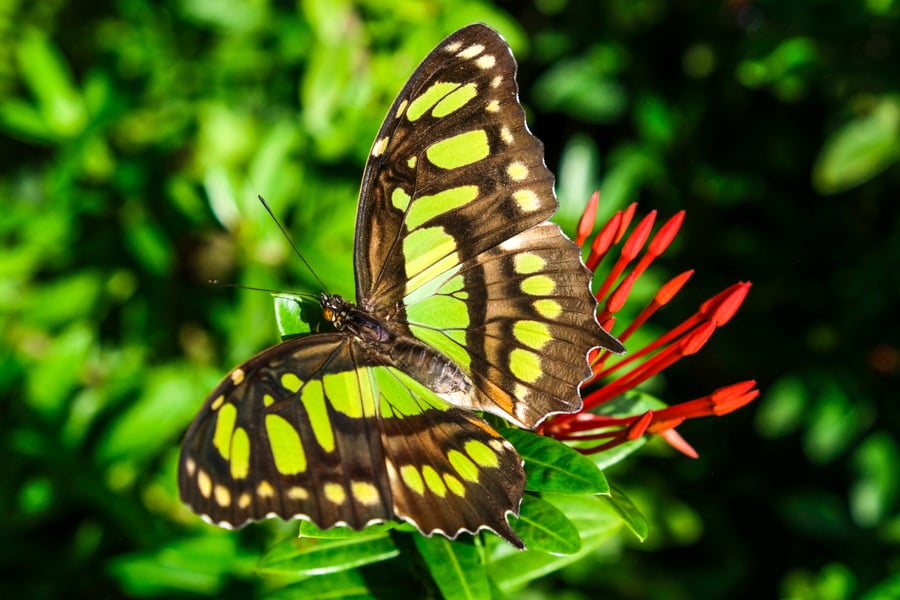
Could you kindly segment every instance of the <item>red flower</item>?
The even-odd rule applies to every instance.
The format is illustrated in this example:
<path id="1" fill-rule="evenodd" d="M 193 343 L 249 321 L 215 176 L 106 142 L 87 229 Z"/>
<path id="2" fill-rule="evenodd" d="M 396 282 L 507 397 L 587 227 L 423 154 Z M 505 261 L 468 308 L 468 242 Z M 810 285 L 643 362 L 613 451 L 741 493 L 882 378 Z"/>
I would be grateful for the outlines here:
<path id="1" fill-rule="evenodd" d="M 622 332 L 613 330 L 615 315 L 624 305 L 634 284 L 651 263 L 664 252 L 676 235 L 684 219 L 684 211 L 679 212 L 662 225 L 647 245 L 657 214 L 652 211 L 625 236 L 637 208 L 634 202 L 624 211 L 618 211 L 594 237 L 586 264 L 596 274 L 597 265 L 616 247 L 620 247 L 618 258 L 596 292 L 599 304 L 598 320 L 628 347 L 627 355 L 619 357 L 606 351 L 595 351 L 591 358 L 594 374 L 582 387 L 585 392 L 583 409 L 578 413 L 553 415 L 540 426 L 541 433 L 562 440 L 597 443 L 591 445 L 579 444 L 577 449 L 584 453 L 599 452 L 648 434 L 658 434 L 672 446 L 689 456 L 696 457 L 697 453 L 674 429 L 686 419 L 713 415 L 720 416 L 746 405 L 759 394 L 755 381 L 748 380 L 718 389 L 703 397 L 657 410 L 648 410 L 632 415 L 600 415 L 599 407 L 633 389 L 679 360 L 700 350 L 717 328 L 727 323 L 739 308 L 750 288 L 750 282 L 736 283 L 703 303 L 691 317 L 643 348 L 629 347 L 627 341 L 655 312 L 673 298 L 694 272 L 687 271 L 675 277 L 661 287 L 651 301 Z M 600 194 L 594 192 L 578 225 L 576 243 L 582 246 L 591 234 Z"/>

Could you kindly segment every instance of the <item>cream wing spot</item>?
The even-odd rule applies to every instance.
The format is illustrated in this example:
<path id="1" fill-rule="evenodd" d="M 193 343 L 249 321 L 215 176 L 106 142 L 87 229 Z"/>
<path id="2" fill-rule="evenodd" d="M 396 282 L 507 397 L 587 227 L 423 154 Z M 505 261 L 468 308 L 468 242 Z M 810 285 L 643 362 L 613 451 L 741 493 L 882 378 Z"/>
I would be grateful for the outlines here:
<path id="1" fill-rule="evenodd" d="M 529 175 L 529 171 L 526 165 L 520 161 L 512 161 L 507 168 L 507 175 L 514 181 L 522 181 Z"/>
<path id="2" fill-rule="evenodd" d="M 271 484 L 268 481 L 264 480 L 258 484 L 257 489 L 257 495 L 261 498 L 269 498 L 274 497 L 275 491 Z"/>
<path id="3" fill-rule="evenodd" d="M 446 45 L 444 49 L 449 53 L 457 53 L 462 46 L 462 42 L 456 41 Z"/>
<path id="4" fill-rule="evenodd" d="M 380 501 L 380 495 L 376 487 L 372 483 L 364 481 L 353 481 L 351 484 L 351 490 L 354 500 L 368 506 L 377 505 Z"/>
<path id="5" fill-rule="evenodd" d="M 487 70 L 493 68 L 496 64 L 496 58 L 492 55 L 486 54 L 479 57 L 475 62 L 478 68 L 483 70 Z"/>
<path id="6" fill-rule="evenodd" d="M 231 504 L 231 494 L 228 488 L 220 484 L 215 486 L 214 493 L 214 497 L 216 502 L 219 506 L 226 507 Z"/>
<path id="7" fill-rule="evenodd" d="M 536 211 L 541 205 L 538 195 L 533 191 L 529 189 L 521 189 L 513 193 L 513 197 L 521 211 L 526 212 L 526 213 Z"/>
<path id="8" fill-rule="evenodd" d="M 185 464 L 185 468 L 187 473 L 189 477 L 193 477 L 196 471 L 196 461 L 192 458 L 187 458 Z"/>
<path id="9" fill-rule="evenodd" d="M 514 138 L 510 130 L 506 125 L 501 128 L 500 135 L 501 139 L 504 143 L 508 145 L 512 145 L 514 141 Z"/>
<path id="10" fill-rule="evenodd" d="M 196 480 L 199 491 L 204 498 L 208 498 L 211 496 L 213 487 L 211 478 L 207 472 L 202 469 L 198 471 Z"/>
<path id="11" fill-rule="evenodd" d="M 457 53 L 457 56 L 464 59 L 470 59 L 476 57 L 484 52 L 485 48 L 482 44 L 474 44 Z"/>
<path id="12" fill-rule="evenodd" d="M 500 105 L 498 100 L 492 100 L 486 105 L 485 110 L 490 113 L 497 113 L 500 109 Z"/>
<path id="13" fill-rule="evenodd" d="M 323 489 L 323 493 L 326 499 L 333 503 L 333 504 L 340 505 L 344 503 L 347 497 L 346 492 L 343 486 L 337 483 L 329 482 L 324 485 Z"/>
<path id="14" fill-rule="evenodd" d="M 309 498 L 309 494 L 308 490 L 302 487 L 298 486 L 293 486 L 288 489 L 286 493 L 288 498 L 294 500 L 306 500 Z"/>
<path id="15" fill-rule="evenodd" d="M 531 389 L 525 386 L 520 383 L 516 383 L 513 389 L 515 398 L 521 401 L 526 401 L 531 393 Z"/>
<path id="16" fill-rule="evenodd" d="M 501 75 L 496 75 L 492 80 L 489 86 L 496 89 L 502 84 L 503 80 L 503 76 Z"/>
<path id="17" fill-rule="evenodd" d="M 245 492 L 239 496 L 237 503 L 238 507 L 242 509 L 249 507 L 252 501 L 252 497 L 249 493 Z"/>
<path id="18" fill-rule="evenodd" d="M 233 383 L 233 385 L 238 386 L 245 380 L 245 374 L 242 368 L 236 368 L 231 372 L 230 377 Z"/>
<path id="19" fill-rule="evenodd" d="M 404 98 L 399 105 L 395 114 L 395 118 L 401 118 L 405 112 L 408 105 L 408 100 Z"/>
<path id="20" fill-rule="evenodd" d="M 372 157 L 379 157 L 384 153 L 388 146 L 389 140 L 390 140 L 389 136 L 385 136 L 376 140 L 373 146 L 371 153 Z"/>
<path id="21" fill-rule="evenodd" d="M 507 445 L 503 440 L 499 439 L 494 439 L 489 442 L 490 447 L 493 448 L 496 453 L 499 453 L 510 450 Z"/>
<path id="22" fill-rule="evenodd" d="M 214 411 L 218 410 L 224 404 L 225 400 L 225 395 L 220 395 L 211 403 L 210 408 Z"/>

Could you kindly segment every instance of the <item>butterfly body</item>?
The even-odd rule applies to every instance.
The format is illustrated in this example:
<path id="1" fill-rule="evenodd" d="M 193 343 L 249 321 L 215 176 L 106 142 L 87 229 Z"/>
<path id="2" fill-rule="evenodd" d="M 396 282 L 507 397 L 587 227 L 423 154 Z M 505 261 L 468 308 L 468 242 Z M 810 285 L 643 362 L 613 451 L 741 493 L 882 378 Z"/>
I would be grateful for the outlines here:
<path id="1" fill-rule="evenodd" d="M 229 528 L 271 516 L 308 519 L 323 529 L 342 523 L 358 530 L 372 523 L 402 518 L 428 535 L 492 530 L 516 546 L 524 546 L 505 518 L 517 513 L 526 482 L 521 457 L 476 411 L 493 413 L 518 426 L 533 427 L 549 415 L 581 409 L 579 386 L 591 373 L 585 356 L 595 346 L 621 352 L 622 345 L 597 324 L 589 273 L 582 263 L 579 249 L 548 219 L 557 209 L 552 175 L 544 164 L 542 144 L 528 131 L 517 95 L 514 60 L 505 40 L 485 25 L 471 25 L 451 35 L 428 55 L 400 92 L 377 135 L 363 175 L 354 249 L 357 303 L 324 292 L 320 298 L 323 315 L 336 330 L 293 338 L 267 349 L 233 370 L 211 394 L 185 436 L 179 467 L 181 498 L 209 521 Z"/>

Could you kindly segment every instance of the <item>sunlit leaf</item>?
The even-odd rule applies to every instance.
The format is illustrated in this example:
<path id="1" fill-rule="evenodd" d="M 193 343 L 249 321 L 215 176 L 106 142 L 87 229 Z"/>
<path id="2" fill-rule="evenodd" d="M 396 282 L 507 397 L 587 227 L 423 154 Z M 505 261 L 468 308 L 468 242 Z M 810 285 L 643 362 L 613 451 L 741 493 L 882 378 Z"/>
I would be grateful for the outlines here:
<path id="1" fill-rule="evenodd" d="M 615 510 L 624 521 L 626 525 L 640 541 L 645 540 L 649 534 L 649 525 L 646 519 L 624 492 L 614 486 L 611 486 L 611 495 L 605 499 Z"/>
<path id="2" fill-rule="evenodd" d="M 234 536 L 218 532 L 212 535 L 174 541 L 155 552 L 138 552 L 120 555 L 109 563 L 109 571 L 129 594 L 137 596 L 168 595 L 180 591 L 214 595 L 220 592 L 231 574 L 240 573 L 248 576 L 253 567 L 254 557 L 245 551 L 240 549 Z"/>
<path id="3" fill-rule="evenodd" d="M 300 520 L 294 521 L 299 524 L 299 532 L 298 536 L 302 538 L 306 537 L 324 539 L 339 539 L 368 538 L 375 535 L 386 534 L 394 529 L 401 530 L 416 531 L 413 526 L 393 521 L 384 523 L 378 523 L 367 526 L 364 530 L 358 531 L 345 526 L 335 526 L 324 530 L 317 527 L 308 520 Z"/>
<path id="4" fill-rule="evenodd" d="M 332 573 L 318 575 L 286 587 L 266 596 L 270 600 L 335 600 L 339 599 L 360 600 L 372 600 L 382 597 L 370 590 L 369 586 L 361 574 L 355 570 L 346 570 Z"/>
<path id="5" fill-rule="evenodd" d="M 274 299 L 275 311 L 279 333 L 282 338 L 315 331 L 317 327 L 324 323 L 321 308 L 318 302 L 310 298 L 295 296 L 276 295 Z"/>
<path id="6" fill-rule="evenodd" d="M 608 494 L 609 488 L 604 475 L 591 460 L 564 444 L 551 438 L 520 429 L 504 429 L 501 434 L 513 444 L 524 460 L 527 477 L 526 489 L 541 492 L 557 492 L 573 494 Z"/>
<path id="7" fill-rule="evenodd" d="M 280 573 L 295 575 L 316 575 L 336 572 L 386 560 L 396 557 L 400 552 L 387 533 L 368 534 L 364 533 L 358 536 L 336 539 L 291 538 L 272 548 L 261 560 L 259 566 L 261 571 L 274 574 Z"/>
<path id="8" fill-rule="evenodd" d="M 526 494 L 523 498 L 518 519 L 514 524 L 514 528 L 525 543 L 528 550 L 537 550 L 551 554 L 568 555 L 577 553 L 581 547 L 581 542 L 578 531 L 572 522 L 558 509 L 551 504 L 531 494 Z"/>
<path id="9" fill-rule="evenodd" d="M 427 537 L 415 534 L 414 543 L 445 600 L 468 600 L 489 599 L 491 595 L 487 575 L 482 564 L 479 548 L 473 544 L 462 542 L 453 542 L 441 536 Z"/>

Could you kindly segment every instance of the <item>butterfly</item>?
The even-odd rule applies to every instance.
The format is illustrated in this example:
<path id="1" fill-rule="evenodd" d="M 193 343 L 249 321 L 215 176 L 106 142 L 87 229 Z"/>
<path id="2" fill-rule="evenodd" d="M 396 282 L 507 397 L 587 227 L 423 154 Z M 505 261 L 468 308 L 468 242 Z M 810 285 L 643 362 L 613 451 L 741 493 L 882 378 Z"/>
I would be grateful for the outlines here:
<path id="1" fill-rule="evenodd" d="M 307 519 L 323 530 L 339 524 L 355 529 L 390 520 L 408 521 L 424 535 L 441 534 L 453 540 L 462 532 L 492 531 L 521 549 L 525 546 L 506 519 L 517 515 L 525 486 L 524 463 L 513 447 L 476 412 L 495 414 L 517 426 L 533 428 L 551 414 L 576 412 L 582 405 L 578 386 L 591 374 L 586 355 L 596 346 L 620 353 L 622 345 L 596 323 L 596 304 L 578 247 L 548 220 L 557 209 L 553 176 L 544 163 L 542 143 L 528 131 L 515 80 L 517 65 L 508 45 L 496 31 L 481 23 L 458 30 L 439 44 L 416 69 L 392 105 L 370 150 L 360 190 L 354 249 L 357 303 L 322 292 L 321 313 L 334 329 L 287 339 L 235 367 L 209 396 L 184 436 L 178 477 L 181 499 L 208 522 L 229 528 L 270 517 Z"/>

